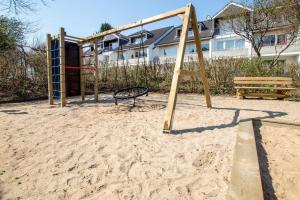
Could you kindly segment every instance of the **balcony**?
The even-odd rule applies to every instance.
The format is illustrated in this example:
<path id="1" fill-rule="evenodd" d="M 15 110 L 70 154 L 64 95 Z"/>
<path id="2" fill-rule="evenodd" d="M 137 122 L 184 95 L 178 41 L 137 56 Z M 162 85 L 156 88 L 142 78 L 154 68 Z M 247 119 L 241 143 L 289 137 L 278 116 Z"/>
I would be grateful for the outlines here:
<path id="1" fill-rule="evenodd" d="M 212 51 L 212 58 L 217 58 L 228 57 L 232 57 L 236 58 L 241 57 L 247 57 L 248 55 L 248 49 L 246 48 L 241 48 L 239 49 L 230 49 L 217 51 L 217 50 Z"/>
<path id="2" fill-rule="evenodd" d="M 117 47 L 113 47 L 109 46 L 111 47 L 105 47 L 100 49 L 100 52 L 104 52 L 117 50 L 119 48 Z"/>
<path id="3" fill-rule="evenodd" d="M 287 45 L 278 45 L 274 46 L 265 46 L 261 48 L 261 55 L 275 55 L 281 52 L 286 46 Z M 297 42 L 287 48 L 283 53 L 284 54 L 288 53 L 291 54 L 299 54 L 300 50 L 300 43 L 298 42 L 297 44 Z"/>
<path id="4" fill-rule="evenodd" d="M 159 60 L 161 64 L 168 63 L 174 63 L 176 62 L 177 56 L 176 55 L 174 56 L 168 56 L 160 57 Z M 198 55 L 195 53 L 191 53 L 187 54 L 186 52 L 184 59 L 184 62 L 191 62 L 198 61 Z M 210 52 L 206 51 L 202 53 L 204 54 L 203 55 L 204 59 L 209 59 L 209 53 Z"/>

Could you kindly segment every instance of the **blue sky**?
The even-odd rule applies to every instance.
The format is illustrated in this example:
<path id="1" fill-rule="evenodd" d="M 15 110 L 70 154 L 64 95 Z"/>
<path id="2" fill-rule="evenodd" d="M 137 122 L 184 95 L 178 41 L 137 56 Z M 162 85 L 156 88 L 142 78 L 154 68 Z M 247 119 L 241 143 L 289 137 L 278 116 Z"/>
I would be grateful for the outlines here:
<path id="1" fill-rule="evenodd" d="M 39 5 L 38 8 L 39 11 L 18 17 L 34 23 L 38 25 L 39 29 L 34 35 L 42 39 L 44 38 L 46 33 L 57 34 L 60 26 L 65 27 L 68 34 L 80 37 L 84 37 L 90 35 L 99 29 L 100 24 L 103 22 L 109 22 L 115 27 L 132 22 L 178 8 L 182 7 L 189 3 L 193 3 L 197 12 L 198 20 L 204 20 L 208 15 L 212 16 L 226 5 L 230 0 L 122 0 L 55 0 L 48 2 L 48 6 Z M 175 18 L 146 26 L 145 29 L 152 29 L 172 25 L 176 25 L 180 24 L 179 18 Z M 32 35 L 30 35 L 28 39 L 32 39 Z M 132 32 L 141 29 L 131 30 Z"/>

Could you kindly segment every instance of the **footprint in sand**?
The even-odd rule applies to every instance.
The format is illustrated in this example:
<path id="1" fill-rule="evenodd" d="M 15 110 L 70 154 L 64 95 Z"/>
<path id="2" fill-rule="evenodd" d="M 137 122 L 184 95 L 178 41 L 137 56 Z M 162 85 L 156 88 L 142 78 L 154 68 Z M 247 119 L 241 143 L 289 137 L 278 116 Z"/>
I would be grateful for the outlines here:
<path id="1" fill-rule="evenodd" d="M 206 152 L 208 153 L 203 152 L 193 161 L 192 165 L 196 168 L 198 169 L 201 168 L 205 168 L 210 166 L 213 165 L 214 161 L 215 161 L 216 153 L 214 152 Z"/>

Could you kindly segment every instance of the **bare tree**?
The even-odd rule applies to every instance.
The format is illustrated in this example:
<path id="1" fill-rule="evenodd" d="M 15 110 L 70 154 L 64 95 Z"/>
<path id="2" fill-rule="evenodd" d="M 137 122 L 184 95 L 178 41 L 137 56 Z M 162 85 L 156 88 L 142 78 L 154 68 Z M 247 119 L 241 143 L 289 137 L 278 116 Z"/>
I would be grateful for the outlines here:
<path id="1" fill-rule="evenodd" d="M 246 0 L 243 3 L 246 9 L 242 9 L 238 12 L 235 12 L 233 7 L 227 14 L 224 19 L 229 26 L 225 26 L 238 35 L 250 42 L 252 46 L 254 51 L 259 58 L 261 57 L 261 50 L 264 45 L 268 42 L 274 45 L 276 55 L 270 64 L 270 68 L 276 65 L 281 54 L 292 45 L 297 41 L 299 33 L 300 17 L 300 0 Z M 285 33 L 284 40 L 279 46 L 277 44 L 274 38 L 270 41 L 266 41 L 266 35 L 276 28 L 280 28 L 284 29 Z"/>
<path id="2" fill-rule="evenodd" d="M 17 14 L 31 12 L 35 11 L 35 7 L 39 4 L 47 5 L 47 1 L 49 0 L 2 0 L 2 2 L 0 2 L 0 11 L 8 11 L 6 12 Z"/>

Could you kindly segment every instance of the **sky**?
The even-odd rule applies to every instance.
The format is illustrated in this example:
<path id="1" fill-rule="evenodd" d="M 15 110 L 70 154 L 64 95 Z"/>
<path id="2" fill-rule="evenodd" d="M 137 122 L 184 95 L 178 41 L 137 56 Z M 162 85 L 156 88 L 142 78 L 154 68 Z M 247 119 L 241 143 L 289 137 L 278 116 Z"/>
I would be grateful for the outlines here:
<path id="1" fill-rule="evenodd" d="M 38 26 L 38 31 L 33 34 L 28 35 L 28 41 L 32 40 L 33 37 L 37 37 L 41 39 L 45 38 L 46 33 L 57 34 L 60 27 L 64 27 L 68 34 L 79 37 L 85 37 L 90 35 L 99 30 L 100 24 L 104 22 L 107 22 L 116 27 L 149 17 L 165 12 L 179 8 L 191 3 L 195 6 L 197 14 L 198 20 L 205 20 L 208 16 L 212 16 L 224 7 L 230 0 L 122 0 L 47 0 L 47 7 L 39 3 L 35 12 L 16 16 L 16 17 L 34 24 Z M 177 17 L 171 19 L 145 26 L 143 28 L 149 30 L 166 26 L 178 25 L 183 22 Z M 136 29 L 122 33 L 126 34 L 141 30 L 141 28 Z"/>

